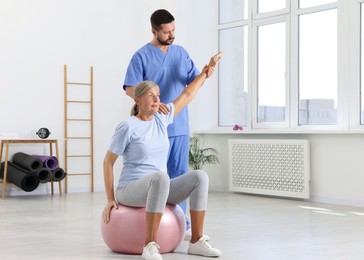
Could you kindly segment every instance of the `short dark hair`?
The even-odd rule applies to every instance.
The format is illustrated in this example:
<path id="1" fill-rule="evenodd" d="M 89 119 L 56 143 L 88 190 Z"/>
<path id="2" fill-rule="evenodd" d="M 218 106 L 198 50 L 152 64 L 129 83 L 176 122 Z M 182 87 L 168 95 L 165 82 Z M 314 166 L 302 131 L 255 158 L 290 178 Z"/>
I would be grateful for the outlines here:
<path id="1" fill-rule="evenodd" d="M 172 14 L 167 11 L 168 10 L 162 9 L 158 9 L 160 10 L 156 10 L 151 16 L 150 19 L 152 28 L 156 30 L 159 30 L 161 26 L 161 24 L 165 24 L 173 22 L 175 20 Z"/>

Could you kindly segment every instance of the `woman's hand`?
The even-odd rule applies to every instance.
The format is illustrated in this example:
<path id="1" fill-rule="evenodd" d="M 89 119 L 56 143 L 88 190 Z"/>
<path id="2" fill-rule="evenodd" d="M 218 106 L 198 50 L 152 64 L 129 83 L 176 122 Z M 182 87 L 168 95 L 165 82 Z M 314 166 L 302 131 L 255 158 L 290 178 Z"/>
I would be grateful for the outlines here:
<path id="1" fill-rule="evenodd" d="M 110 220 L 110 214 L 113 207 L 118 208 L 118 206 L 117 202 L 113 201 L 111 201 L 107 203 L 103 211 L 102 218 L 104 222 L 105 223 L 107 224 Z"/>
<path id="2" fill-rule="evenodd" d="M 208 66 L 213 67 L 215 68 L 217 64 L 221 59 L 221 57 L 223 53 L 223 51 L 219 51 L 217 54 L 212 57 L 211 58 L 209 63 Z"/>
<path id="3" fill-rule="evenodd" d="M 212 57 L 211 58 L 209 64 L 203 68 L 202 73 L 204 73 L 206 74 L 206 78 L 208 78 L 213 74 L 218 63 L 220 62 L 223 51 L 219 51 L 217 54 Z"/>

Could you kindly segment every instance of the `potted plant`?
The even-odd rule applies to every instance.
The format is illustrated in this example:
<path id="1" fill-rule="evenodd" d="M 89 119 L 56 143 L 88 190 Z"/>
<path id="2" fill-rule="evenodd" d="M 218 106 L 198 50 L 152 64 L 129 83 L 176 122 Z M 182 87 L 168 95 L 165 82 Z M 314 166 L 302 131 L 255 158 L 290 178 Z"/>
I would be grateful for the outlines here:
<path id="1" fill-rule="evenodd" d="M 216 164 L 219 163 L 218 152 L 216 149 L 212 148 L 204 148 L 203 146 L 203 142 L 201 145 L 201 140 L 198 136 L 194 136 L 190 138 L 189 155 L 189 166 L 193 169 L 195 170 L 202 169 L 204 165 L 212 164 Z"/>

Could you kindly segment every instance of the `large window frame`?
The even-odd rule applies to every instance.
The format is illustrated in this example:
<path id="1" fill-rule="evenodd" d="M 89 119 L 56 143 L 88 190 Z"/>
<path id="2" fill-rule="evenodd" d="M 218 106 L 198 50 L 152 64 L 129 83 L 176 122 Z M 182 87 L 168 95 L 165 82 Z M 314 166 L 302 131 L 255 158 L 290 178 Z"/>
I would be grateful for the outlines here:
<path id="1" fill-rule="evenodd" d="M 286 46 L 289 46 L 289 31 L 288 15 L 282 15 L 279 11 L 279 15 L 268 19 L 265 18 L 252 23 L 253 30 L 252 31 L 253 38 L 252 43 L 252 83 L 251 82 L 252 88 L 252 106 L 253 104 L 252 113 L 252 128 L 256 129 L 267 128 L 285 128 L 289 127 L 289 121 L 290 115 L 289 106 L 290 102 L 289 95 L 290 97 L 289 80 L 289 66 L 288 68 L 289 60 L 289 49 L 290 48 L 286 49 L 285 66 L 286 73 L 285 74 L 285 105 L 284 109 L 285 113 L 285 120 L 281 122 L 258 122 L 258 104 L 259 106 L 258 97 L 258 87 L 259 89 L 258 75 L 259 71 L 258 70 L 259 65 L 258 64 L 258 40 L 258 31 L 260 26 L 265 26 L 272 25 L 278 23 L 285 23 L 286 27 L 286 37 L 285 35 Z"/>
<path id="2" fill-rule="evenodd" d="M 341 8 L 339 10 L 339 2 L 326 4 L 300 9 L 298 7 L 300 1 L 294 1 L 293 12 L 292 31 L 294 35 L 292 39 L 295 43 L 291 46 L 293 50 L 291 62 L 293 63 L 295 74 L 293 78 L 292 86 L 296 94 L 290 98 L 294 104 L 294 107 L 291 107 L 293 117 L 291 119 L 292 124 L 291 125 L 293 129 L 306 130 L 338 130 L 347 129 L 347 122 L 345 122 L 347 113 L 345 102 L 345 98 L 340 81 L 342 80 L 343 74 L 343 55 L 339 50 L 342 49 L 342 42 L 339 37 L 341 30 L 339 25 L 342 18 Z M 337 77 L 337 123 L 330 125 L 323 124 L 311 125 L 299 125 L 299 115 L 295 112 L 299 110 L 299 72 L 299 22 L 300 16 L 323 12 L 332 10 L 337 9 L 337 36 Z"/>
<path id="3" fill-rule="evenodd" d="M 364 107 L 360 100 L 361 94 L 364 90 L 364 79 L 360 79 L 361 75 L 361 66 L 364 66 L 364 61 L 360 61 L 361 51 L 360 52 L 361 45 L 360 41 L 364 39 L 364 28 L 361 28 L 360 22 L 364 17 L 364 13 L 361 13 L 360 5 L 364 6 L 364 0 L 340 0 L 330 3 L 302 9 L 299 9 L 299 0 L 286 0 L 286 8 L 267 13 L 258 13 L 257 0 L 245 0 L 248 1 L 249 12 L 248 19 L 244 21 L 244 24 L 248 23 L 249 29 L 249 34 L 248 83 L 249 110 L 250 119 L 247 126 L 245 126 L 245 130 L 251 132 L 264 130 L 266 132 L 300 132 L 305 133 L 326 131 L 329 132 L 362 132 L 364 128 L 360 121 L 361 111 Z M 318 12 L 333 9 L 337 9 L 337 49 L 337 96 L 337 124 L 333 125 L 298 125 L 299 93 L 299 67 L 298 69 L 299 41 L 299 16 L 314 12 Z M 287 47 L 286 106 L 286 121 L 282 123 L 258 123 L 256 115 L 257 107 L 257 53 L 257 26 L 266 23 L 274 22 L 286 19 L 287 23 Z M 242 21 L 236 21 L 218 26 L 218 30 L 239 24 L 241 25 Z M 231 127 L 222 127 L 227 130 Z"/>

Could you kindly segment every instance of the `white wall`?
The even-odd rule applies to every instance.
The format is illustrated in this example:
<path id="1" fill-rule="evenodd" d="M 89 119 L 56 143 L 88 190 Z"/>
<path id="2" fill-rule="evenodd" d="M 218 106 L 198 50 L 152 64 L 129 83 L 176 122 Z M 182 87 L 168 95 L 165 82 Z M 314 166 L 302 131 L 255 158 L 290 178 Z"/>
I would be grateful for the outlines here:
<path id="1" fill-rule="evenodd" d="M 206 167 L 210 177 L 210 189 L 223 191 L 227 191 L 229 186 L 228 181 L 228 139 L 307 139 L 310 143 L 310 164 L 311 162 L 310 200 L 328 203 L 358 206 L 364 207 L 364 163 L 363 156 L 364 134 L 202 134 L 205 141 L 205 147 L 213 147 L 219 150 L 220 154 L 220 164 Z"/>
<path id="2" fill-rule="evenodd" d="M 217 0 L 184 1 L 172 0 L 138 0 L 132 1 L 106 0 L 0 0 L 0 133 L 18 133 L 24 138 L 41 127 L 48 127 L 52 133 L 51 138 L 62 138 L 64 134 L 63 107 L 63 64 L 68 65 L 68 80 L 76 82 L 88 82 L 90 65 L 94 67 L 94 102 L 95 190 L 103 190 L 102 162 L 112 134 L 117 124 L 128 116 L 132 103 L 122 90 L 122 85 L 129 60 L 134 52 L 152 39 L 149 18 L 153 11 L 160 8 L 169 9 L 176 19 L 176 43 L 185 47 L 200 69 L 217 50 Z M 69 182 L 69 191 L 88 191 L 90 186 L 88 177 L 70 177 Z M 44 147 L 16 145 L 11 150 L 11 154 L 20 151 L 32 153 L 43 152 Z M 9 194 L 25 194 L 13 185 L 8 185 Z M 49 189 L 48 185 L 42 185 L 33 193 L 48 193 Z M 206 89 L 211 85 L 215 92 L 217 85 L 216 77 L 205 84 Z M 60 141 L 60 151 L 63 156 L 63 142 Z M 121 159 L 116 167 L 121 167 Z M 65 161 L 62 155 L 61 164 Z"/>
<path id="3" fill-rule="evenodd" d="M 112 134 L 117 123 L 126 118 L 132 103 L 121 89 L 127 65 L 133 52 L 152 39 L 148 17 L 154 10 L 160 8 L 170 9 L 176 19 L 176 43 L 184 46 L 200 68 L 208 61 L 209 57 L 217 51 L 217 0 L 182 1 L 176 0 L 146 0 L 132 1 L 110 0 L 0 0 L 0 132 L 15 132 L 27 137 L 33 130 L 45 127 L 51 129 L 53 138 L 63 138 L 63 65 L 68 64 L 70 81 L 88 81 L 90 65 L 94 66 L 95 167 L 95 190 L 103 190 L 102 161 Z M 205 167 L 210 176 L 211 188 L 217 190 L 228 190 L 228 173 L 227 142 L 228 138 L 299 138 L 311 140 L 311 199 L 326 202 L 364 206 L 364 164 L 362 148 L 364 141 L 364 136 L 359 134 L 262 135 L 205 135 L 207 145 L 217 148 L 222 156 L 220 165 Z M 213 129 L 217 124 L 217 75 L 208 80 L 196 99 L 190 107 L 192 128 L 200 130 Z M 69 179 L 70 191 L 89 191 L 89 182 L 87 177 L 73 177 Z M 17 145 L 11 152 L 22 151 L 32 153 L 44 152 L 45 147 Z M 25 194 L 13 185 L 8 185 L 9 194 Z M 49 186 L 44 185 L 35 191 L 41 193 L 49 193 Z M 61 151 L 63 155 L 63 142 L 60 142 Z M 116 167 L 121 167 L 121 159 Z"/>

